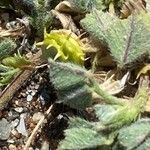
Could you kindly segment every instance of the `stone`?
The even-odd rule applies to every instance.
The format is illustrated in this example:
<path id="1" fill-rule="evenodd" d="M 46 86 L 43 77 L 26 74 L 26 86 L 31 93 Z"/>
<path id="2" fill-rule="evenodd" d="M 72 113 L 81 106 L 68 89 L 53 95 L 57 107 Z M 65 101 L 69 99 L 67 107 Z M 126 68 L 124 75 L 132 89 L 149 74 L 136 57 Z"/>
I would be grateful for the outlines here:
<path id="1" fill-rule="evenodd" d="M 13 109 L 15 110 L 15 111 L 19 113 L 23 112 L 23 108 L 21 107 L 17 107 Z"/>
<path id="2" fill-rule="evenodd" d="M 41 150 L 49 150 L 49 143 L 46 141 L 45 141 L 42 143 Z"/>
<path id="3" fill-rule="evenodd" d="M 18 132 L 27 137 L 28 135 L 26 128 L 25 121 L 24 119 L 25 115 L 23 114 L 20 115 L 20 120 L 19 124 L 16 129 L 17 129 Z"/>
<path id="4" fill-rule="evenodd" d="M 16 119 L 12 121 L 11 124 L 12 127 L 16 127 L 18 125 L 19 121 L 19 119 Z"/>
<path id="5" fill-rule="evenodd" d="M 7 140 L 9 138 L 11 131 L 11 124 L 4 118 L 3 117 L 0 121 L 0 140 Z"/>
<path id="6" fill-rule="evenodd" d="M 28 95 L 27 98 L 28 103 L 29 102 L 32 101 L 33 97 L 32 95 Z"/>
<path id="7" fill-rule="evenodd" d="M 43 116 L 44 115 L 40 112 L 38 112 L 34 114 L 32 118 L 35 123 L 39 123 L 38 122 Z"/>
<path id="8" fill-rule="evenodd" d="M 9 150 L 17 150 L 16 146 L 12 144 L 9 145 Z"/>
<path id="9" fill-rule="evenodd" d="M 12 144 L 16 142 L 15 141 L 11 139 L 8 139 L 7 142 L 8 143 Z"/>

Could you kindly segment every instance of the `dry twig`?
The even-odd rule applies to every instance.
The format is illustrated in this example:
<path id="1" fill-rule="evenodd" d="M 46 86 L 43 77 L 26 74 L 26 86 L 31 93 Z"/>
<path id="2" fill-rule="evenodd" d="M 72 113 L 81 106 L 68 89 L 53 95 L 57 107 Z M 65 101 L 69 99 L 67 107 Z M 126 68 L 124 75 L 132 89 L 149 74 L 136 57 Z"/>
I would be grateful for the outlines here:
<path id="1" fill-rule="evenodd" d="M 28 150 L 29 147 L 36 134 L 38 130 L 44 123 L 46 116 L 50 114 L 51 110 L 52 110 L 54 105 L 53 106 L 52 104 L 46 112 L 44 116 L 42 116 L 40 120 L 34 129 L 32 133 L 28 139 L 24 148 L 24 150 Z"/>

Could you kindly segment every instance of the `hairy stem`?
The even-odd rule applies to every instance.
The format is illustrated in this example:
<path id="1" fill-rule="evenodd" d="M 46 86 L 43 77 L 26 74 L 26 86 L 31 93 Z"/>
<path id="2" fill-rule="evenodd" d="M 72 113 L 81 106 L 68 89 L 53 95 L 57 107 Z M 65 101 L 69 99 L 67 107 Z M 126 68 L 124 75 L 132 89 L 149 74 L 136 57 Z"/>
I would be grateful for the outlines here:
<path id="1" fill-rule="evenodd" d="M 99 85 L 95 80 L 91 79 L 90 80 L 93 86 L 92 87 L 93 91 L 99 95 L 107 104 L 115 104 L 123 106 L 127 104 L 129 102 L 123 99 L 119 98 L 118 98 L 109 94 L 108 92 L 107 94 L 107 91 L 102 90 Z"/>

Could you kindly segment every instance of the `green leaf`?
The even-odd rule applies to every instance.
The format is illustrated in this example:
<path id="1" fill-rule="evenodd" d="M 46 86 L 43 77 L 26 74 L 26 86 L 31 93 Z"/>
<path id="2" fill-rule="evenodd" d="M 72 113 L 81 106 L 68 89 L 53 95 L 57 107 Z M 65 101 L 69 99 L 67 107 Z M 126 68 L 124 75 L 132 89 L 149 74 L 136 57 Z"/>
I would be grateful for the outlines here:
<path id="1" fill-rule="evenodd" d="M 69 150 L 76 149 L 94 148 L 102 146 L 108 146 L 113 143 L 114 137 L 116 135 L 112 134 L 108 135 L 109 134 L 105 134 L 102 132 L 95 130 L 96 125 L 98 125 L 98 124 L 94 122 L 90 122 L 85 120 L 81 118 L 75 117 L 77 118 L 70 118 L 69 125 L 68 129 L 66 130 L 65 131 L 65 139 L 59 143 L 59 147 L 58 148 L 59 150 L 64 149 L 71 149 Z"/>
<path id="2" fill-rule="evenodd" d="M 110 105 L 99 105 L 99 104 L 95 106 L 95 109 L 97 117 L 98 117 L 102 124 L 109 128 L 119 128 L 125 125 L 129 124 L 136 119 L 139 113 L 138 109 L 133 105 L 129 104 L 124 106 Z"/>
<path id="3" fill-rule="evenodd" d="M 18 51 L 18 54 L 14 54 L 14 56 L 10 56 L 5 58 L 2 60 L 2 64 L 0 64 L 0 86 L 6 85 L 10 83 L 14 76 L 22 70 L 23 70 L 32 63 L 23 56 L 22 57 Z"/>
<path id="4" fill-rule="evenodd" d="M 119 67 L 123 67 L 127 64 L 133 63 L 135 61 L 143 55 L 143 54 L 150 53 L 150 48 L 149 50 L 150 45 L 150 41 L 146 39 L 148 39 L 150 35 L 150 13 L 143 14 L 136 16 L 131 16 L 127 19 L 123 20 L 116 18 L 115 18 L 108 14 L 96 10 L 91 14 L 87 15 L 86 18 L 81 21 L 82 26 L 88 31 L 97 37 L 102 41 L 106 42 L 108 45 L 110 49 L 112 55 L 117 63 L 118 63 Z"/>
<path id="5" fill-rule="evenodd" d="M 85 18 L 80 21 L 80 22 L 83 27 L 84 28 L 92 35 L 97 38 L 101 41 L 105 43 L 106 37 L 105 38 L 105 34 L 104 30 L 105 32 L 111 25 L 112 24 L 114 23 L 117 18 L 112 16 L 111 15 L 107 13 L 103 13 L 102 11 L 98 11 L 97 9 L 94 9 L 91 13 L 87 14 Z"/>
<path id="6" fill-rule="evenodd" d="M 69 127 L 67 128 L 77 128 L 81 127 L 86 128 L 93 128 L 93 125 L 95 125 L 91 122 L 87 121 L 84 119 L 77 117 L 73 117 L 75 118 L 68 118 L 70 119 L 69 122 Z"/>
<path id="7" fill-rule="evenodd" d="M 118 140 L 120 145 L 127 149 L 128 150 L 130 149 L 143 150 L 145 149 L 146 150 L 150 149 L 150 119 L 143 119 L 139 120 L 128 127 L 126 127 L 122 128 L 119 132 Z"/>
<path id="8" fill-rule="evenodd" d="M 7 38 L 3 40 L 0 42 L 0 60 L 1 60 L 5 57 L 9 55 L 10 53 L 14 51 L 14 50 L 17 46 L 15 42 L 9 38 Z"/>
<path id="9" fill-rule="evenodd" d="M 77 8 L 75 9 L 79 12 L 82 12 L 83 13 L 88 11 L 89 12 L 93 7 L 94 6 L 96 5 L 96 0 L 68 0 L 74 8 Z"/>
<path id="10" fill-rule="evenodd" d="M 94 106 L 95 111 L 96 115 L 100 121 L 101 120 L 103 122 L 105 122 L 109 120 L 109 119 L 112 115 L 112 113 L 113 113 L 119 108 L 121 107 L 117 105 L 102 105 L 98 104 Z"/>
<path id="11" fill-rule="evenodd" d="M 16 9 L 21 10 L 28 15 L 33 16 L 37 13 L 36 10 L 36 6 L 33 0 L 12 0 L 13 3 Z"/>
<path id="12" fill-rule="evenodd" d="M 4 65 L 0 65 L 0 86 L 6 85 L 10 83 L 14 76 L 21 71 L 19 68 L 14 69 L 14 68 L 7 67 L 7 70 L 6 67 L 4 71 L 3 66 Z M 2 71 L 4 72 L 1 72 Z"/>
<path id="13" fill-rule="evenodd" d="M 85 128 L 71 128 L 73 129 L 69 129 L 65 130 L 65 134 L 66 138 L 61 142 L 60 143 L 59 148 L 58 146 L 58 150 L 65 150 L 63 149 L 68 150 L 66 149 L 70 150 L 77 149 L 92 148 L 96 147 L 100 145 L 105 145 L 106 143 L 106 145 L 110 143 L 110 141 L 104 136 L 91 129 Z"/>
<path id="14" fill-rule="evenodd" d="M 13 58 L 12 56 L 4 58 L 2 61 L 2 63 L 6 66 L 16 68 L 22 68 L 23 67 L 31 64 L 31 62 L 25 58 L 25 57 L 20 55 L 20 53 L 16 54 L 14 54 Z"/>
<path id="15" fill-rule="evenodd" d="M 86 70 L 76 65 L 68 63 L 61 63 L 50 60 L 49 62 L 50 66 L 50 79 L 54 86 L 54 87 L 57 91 L 58 98 L 58 102 L 62 102 L 67 105 L 68 105 L 73 108 L 80 109 L 84 109 L 91 104 L 92 97 L 91 92 L 88 86 L 88 79 L 86 76 Z"/>

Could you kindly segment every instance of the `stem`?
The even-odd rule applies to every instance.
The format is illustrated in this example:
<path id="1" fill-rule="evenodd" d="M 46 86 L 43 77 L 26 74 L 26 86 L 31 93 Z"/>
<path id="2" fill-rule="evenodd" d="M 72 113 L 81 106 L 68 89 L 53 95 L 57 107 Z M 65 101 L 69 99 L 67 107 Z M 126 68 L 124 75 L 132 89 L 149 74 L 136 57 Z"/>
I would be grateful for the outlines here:
<path id="1" fill-rule="evenodd" d="M 109 5 L 109 12 L 114 15 L 115 15 L 115 8 L 113 3 L 112 1 Z"/>
<path id="2" fill-rule="evenodd" d="M 123 106 L 127 104 L 129 102 L 123 99 L 119 98 L 118 98 L 109 94 L 110 93 L 106 93 L 108 92 L 103 90 L 99 87 L 99 85 L 94 79 L 90 79 L 90 80 L 93 85 L 92 87 L 94 92 L 98 94 L 101 98 L 102 97 L 105 102 L 109 104 L 114 104 Z"/>
<path id="3" fill-rule="evenodd" d="M 136 95 L 133 100 L 133 104 L 132 105 L 137 109 L 138 113 L 142 113 L 140 112 L 144 111 L 145 106 L 148 100 L 150 95 L 149 84 L 149 77 L 147 76 L 143 77 L 140 78 L 140 83 L 138 91 Z"/>

